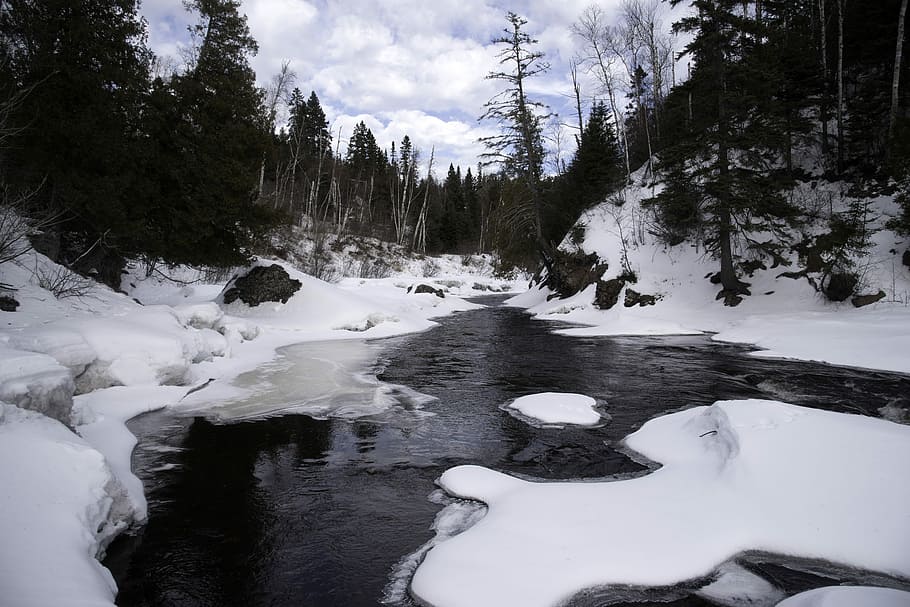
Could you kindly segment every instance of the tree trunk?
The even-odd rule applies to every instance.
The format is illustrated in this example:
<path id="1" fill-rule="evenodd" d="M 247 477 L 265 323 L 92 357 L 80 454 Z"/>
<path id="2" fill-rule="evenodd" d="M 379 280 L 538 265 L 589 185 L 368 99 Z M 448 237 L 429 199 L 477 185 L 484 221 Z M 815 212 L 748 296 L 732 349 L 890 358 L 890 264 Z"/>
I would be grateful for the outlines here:
<path id="1" fill-rule="evenodd" d="M 846 0 L 838 0 L 838 49 L 837 72 L 837 106 L 836 110 L 837 130 L 837 170 L 839 175 L 843 172 L 844 164 L 844 126 L 843 121 L 844 99 L 843 58 L 844 36 L 844 12 Z"/>
<path id="2" fill-rule="evenodd" d="M 821 146 L 823 159 L 827 162 L 829 152 L 828 113 L 829 83 L 829 75 L 827 57 L 827 33 L 826 0 L 818 0 L 820 29 L 820 49 L 823 83 L 823 88 L 822 97 L 820 105 L 820 119 L 822 130 Z"/>
<path id="3" fill-rule="evenodd" d="M 900 72 L 902 65 L 902 50 L 904 39 L 904 29 L 908 0 L 902 0 L 899 13 L 897 38 L 891 92 L 891 102 L 889 116 L 888 139 L 889 143 L 888 147 L 889 155 L 897 118 L 899 98 L 899 82 Z"/>

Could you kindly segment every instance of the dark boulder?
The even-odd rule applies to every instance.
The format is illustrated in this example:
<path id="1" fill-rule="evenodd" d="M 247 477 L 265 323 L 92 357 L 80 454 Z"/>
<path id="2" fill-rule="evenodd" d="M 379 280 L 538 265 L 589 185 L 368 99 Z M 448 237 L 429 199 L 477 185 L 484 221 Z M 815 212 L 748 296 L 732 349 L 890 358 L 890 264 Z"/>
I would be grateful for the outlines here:
<path id="1" fill-rule="evenodd" d="M 858 278 L 853 273 L 839 272 L 831 275 L 828 280 L 823 289 L 824 294 L 830 301 L 839 302 L 847 300 L 854 292 L 858 282 Z"/>
<path id="2" fill-rule="evenodd" d="M 0 298 L 0 311 L 9 312 L 15 312 L 20 304 L 16 299 L 11 296 L 7 295 L 2 295 Z"/>
<path id="3" fill-rule="evenodd" d="M 603 310 L 609 309 L 616 305 L 618 301 L 620 293 L 625 285 L 625 281 L 619 278 L 614 278 L 606 281 L 598 280 L 597 283 L 594 301 L 594 306 Z"/>
<path id="4" fill-rule="evenodd" d="M 586 254 L 580 251 L 573 252 L 557 251 L 552 258 L 547 266 L 547 277 L 543 283 L 561 298 L 569 297 L 576 294 L 600 279 L 603 274 L 608 268 L 608 264 L 601 261 L 595 253 Z"/>
<path id="5" fill-rule="evenodd" d="M 852 304 L 857 308 L 872 304 L 885 298 L 887 294 L 881 290 L 878 293 L 874 294 L 859 295 L 855 296 L 851 299 Z"/>
<path id="6" fill-rule="evenodd" d="M 223 293 L 223 303 L 229 304 L 239 299 L 249 306 L 254 307 L 265 302 L 278 302 L 285 303 L 303 286 L 299 280 L 292 279 L 284 268 L 276 264 L 268 266 L 256 266 L 244 275 L 236 278 Z"/>
<path id="7" fill-rule="evenodd" d="M 641 307 L 652 305 L 655 305 L 656 301 L 656 297 L 653 295 L 640 293 L 628 287 L 626 290 L 624 302 L 624 307 L 632 307 L 637 305 Z"/>
<path id="8" fill-rule="evenodd" d="M 421 294 L 426 293 L 435 295 L 440 298 L 444 298 L 446 293 L 440 288 L 435 288 L 429 285 L 425 284 L 418 284 L 420 285 L 413 286 L 408 289 L 408 293 Z"/>

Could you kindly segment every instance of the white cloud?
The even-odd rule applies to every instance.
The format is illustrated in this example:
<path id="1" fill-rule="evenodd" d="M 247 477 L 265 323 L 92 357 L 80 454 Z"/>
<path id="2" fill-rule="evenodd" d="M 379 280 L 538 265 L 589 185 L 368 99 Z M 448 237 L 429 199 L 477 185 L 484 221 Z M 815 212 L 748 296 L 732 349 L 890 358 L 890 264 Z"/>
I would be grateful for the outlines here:
<path id="1" fill-rule="evenodd" d="M 251 60 L 261 84 L 267 83 L 287 59 L 297 76 L 297 85 L 306 95 L 315 90 L 330 121 L 344 127 L 342 149 L 356 122 L 363 119 L 384 147 L 408 134 L 428 159 L 430 146 L 437 145 L 439 167 L 450 162 L 473 167 L 482 149 L 476 139 L 494 127 L 476 123 L 486 101 L 501 89 L 502 83 L 484 78 L 497 67 L 497 48 L 489 42 L 508 26 L 504 14 L 511 9 L 528 20 L 527 32 L 539 41 L 538 47 L 553 66 L 548 74 L 530 82 L 528 90 L 566 118 L 574 113 L 567 64 L 575 49 L 569 26 L 592 0 L 516 0 L 507 6 L 496 0 L 461 0 L 457 2 L 346 0 L 243 0 L 242 10 L 247 14 L 250 31 L 259 44 L 259 54 Z M 140 10 L 149 22 L 149 44 L 160 54 L 177 54 L 187 39 L 186 26 L 196 19 L 185 12 L 181 0 L 144 0 Z M 611 13 L 618 0 L 608 0 L 606 9 Z"/>

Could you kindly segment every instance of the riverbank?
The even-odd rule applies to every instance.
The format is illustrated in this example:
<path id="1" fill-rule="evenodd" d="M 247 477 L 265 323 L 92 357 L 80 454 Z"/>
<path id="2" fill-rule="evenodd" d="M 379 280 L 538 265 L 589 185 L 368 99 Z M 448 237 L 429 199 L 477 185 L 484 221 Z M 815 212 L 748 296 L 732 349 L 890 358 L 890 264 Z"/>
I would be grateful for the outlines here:
<path id="1" fill-rule="evenodd" d="M 131 471 L 130 458 L 136 439 L 125 427 L 126 420 L 143 412 L 175 405 L 204 385 L 209 394 L 230 390 L 231 381 L 242 373 L 274 360 L 283 346 L 308 341 L 379 338 L 425 330 L 435 325 L 434 318 L 477 307 L 457 296 L 516 289 L 516 283 L 493 276 L 487 260 L 466 269 L 458 258 L 434 260 L 433 278 L 404 273 L 382 279 L 343 279 L 335 286 L 300 273 L 284 263 L 287 272 L 302 283 L 301 291 L 285 304 L 265 305 L 258 309 L 239 304 L 225 308 L 214 303 L 224 284 L 204 284 L 197 273 L 184 270 L 171 277 L 146 277 L 135 271 L 123 279 L 124 294 L 80 279 L 73 297 L 58 297 L 35 280 L 35 275 L 64 275 L 65 270 L 35 252 L 3 268 L 2 281 L 13 288 L 19 306 L 15 312 L 2 312 L 0 332 L 0 399 L 35 411 L 4 405 L 0 413 L 0 499 L 3 506 L 0 536 L 22 540 L 5 542 L 0 554 L 0 588 L 10 605 L 112 605 L 117 591 L 110 574 L 97 560 L 115 535 L 147 518 L 147 507 L 141 483 Z M 449 294 L 409 293 L 408 288 L 423 282 Z M 54 554 L 53 566 L 48 566 L 47 554 Z"/>

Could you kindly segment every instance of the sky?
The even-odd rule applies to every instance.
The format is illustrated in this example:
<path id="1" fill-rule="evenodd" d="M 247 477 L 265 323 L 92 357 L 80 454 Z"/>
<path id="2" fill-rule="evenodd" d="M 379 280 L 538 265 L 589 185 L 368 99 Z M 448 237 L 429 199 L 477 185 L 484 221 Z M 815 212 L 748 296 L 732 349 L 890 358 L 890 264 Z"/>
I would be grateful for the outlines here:
<path id="1" fill-rule="evenodd" d="M 242 0 L 242 11 L 247 15 L 250 31 L 259 44 L 259 53 L 250 60 L 261 86 L 267 84 L 287 60 L 296 76 L 295 84 L 307 96 L 316 91 L 342 153 L 355 125 L 362 120 L 372 131 L 383 149 L 409 135 L 425 166 L 435 145 L 435 174 L 444 176 L 450 162 L 465 169 L 475 166 L 483 149 L 477 138 L 497 132 L 493 124 L 478 122 L 484 103 L 502 89 L 502 83 L 484 77 L 497 68 L 497 46 L 490 42 L 508 26 L 505 16 L 510 9 L 528 20 L 525 30 L 535 39 L 552 67 L 547 74 L 531 80 L 528 95 L 549 105 L 563 123 L 577 123 L 568 64 L 576 49 L 570 26 L 593 0 L 515 0 L 509 3 L 490 0 Z M 149 44 L 159 57 L 174 57 L 177 65 L 188 39 L 186 28 L 196 18 L 185 11 L 181 0 L 143 0 L 140 11 L 149 23 Z M 610 18 L 616 14 L 619 0 L 599 0 Z M 570 131 L 560 147 L 564 156 L 570 157 L 574 146 Z M 592 82 L 583 86 L 583 96 L 592 97 L 599 93 Z"/>

